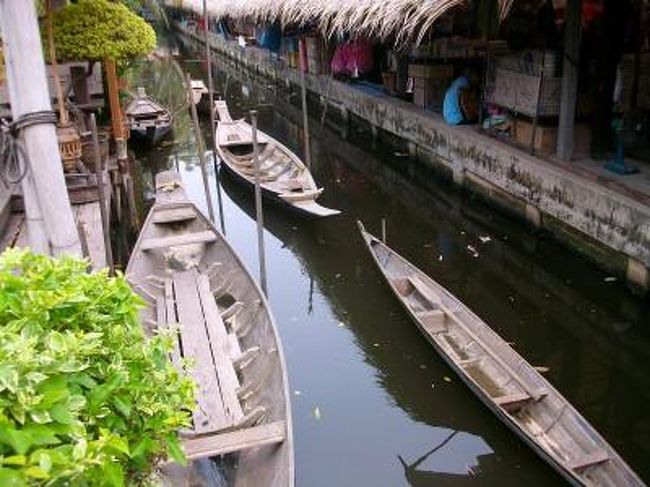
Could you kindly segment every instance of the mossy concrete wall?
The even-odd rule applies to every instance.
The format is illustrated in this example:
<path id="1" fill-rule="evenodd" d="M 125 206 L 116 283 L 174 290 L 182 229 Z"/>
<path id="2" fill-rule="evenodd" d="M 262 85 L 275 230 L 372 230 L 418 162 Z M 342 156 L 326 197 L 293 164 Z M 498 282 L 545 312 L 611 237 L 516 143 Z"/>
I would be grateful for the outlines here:
<path id="1" fill-rule="evenodd" d="M 328 103 L 340 111 L 344 120 L 357 117 L 375 127 L 404 140 L 414 157 L 406 160 L 405 164 L 426 164 L 440 172 L 451 175 L 454 182 L 481 195 L 493 203 L 548 231 L 575 250 L 591 258 L 605 269 L 627 278 L 636 287 L 646 291 L 650 285 L 650 207 L 549 162 L 507 145 L 468 126 L 452 127 L 446 125 L 440 116 L 422 110 L 407 102 L 387 96 L 371 94 L 325 76 L 309 75 L 305 76 L 307 89 L 324 103 Z M 243 48 L 216 35 L 211 35 L 212 49 L 248 70 L 278 82 L 299 85 L 299 74 L 271 55 L 268 51 L 253 47 Z M 204 42 L 194 31 L 178 30 L 198 42 Z"/>

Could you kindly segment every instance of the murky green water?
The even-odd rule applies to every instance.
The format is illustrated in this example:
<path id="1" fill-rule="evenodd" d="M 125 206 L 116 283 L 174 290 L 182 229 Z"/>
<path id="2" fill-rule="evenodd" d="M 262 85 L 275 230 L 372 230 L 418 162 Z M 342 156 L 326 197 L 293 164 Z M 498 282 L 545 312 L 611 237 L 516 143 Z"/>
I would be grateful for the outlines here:
<path id="1" fill-rule="evenodd" d="M 550 485 L 563 481 L 482 405 L 443 362 L 410 321 L 377 272 L 358 235 L 354 221 L 361 218 L 370 230 L 378 233 L 381 218 L 386 218 L 389 244 L 457 295 L 533 364 L 548 367 L 547 377 L 587 417 L 643 478 L 650 481 L 650 415 L 647 405 L 650 395 L 650 308 L 647 302 L 632 297 L 622 285 L 552 241 L 530 233 L 525 227 L 450 189 L 450 185 L 408 170 L 408 160 L 393 146 L 372 143 L 367 132 L 353 129 L 346 140 L 335 130 L 320 124 L 322 112 L 314 110 L 312 122 L 313 176 L 325 189 L 320 203 L 344 211 L 340 216 L 318 221 L 303 221 L 275 208 L 265 207 L 265 238 L 270 300 L 284 345 L 288 367 L 295 429 L 297 480 L 298 486 L 428 486 L 476 482 L 485 485 Z M 143 178 L 152 197 L 153 174 L 159 169 L 179 167 L 191 197 L 204 210 L 206 206 L 179 71 L 171 61 L 156 61 L 140 69 L 137 75 L 152 94 L 177 107 L 175 143 L 141 155 Z M 282 87 L 253 80 L 220 60 L 215 64 L 216 84 L 237 118 L 254 108 L 260 112 L 259 127 L 301 154 L 300 111 L 293 105 L 300 97 Z M 226 236 L 251 270 L 257 273 L 257 247 L 252 195 L 225 178 L 221 187 Z M 184 67 L 198 76 L 205 74 L 200 63 L 192 62 L 188 53 Z M 218 207 L 214 173 L 210 166 L 214 205 Z M 427 180 L 427 190 L 412 182 Z"/>

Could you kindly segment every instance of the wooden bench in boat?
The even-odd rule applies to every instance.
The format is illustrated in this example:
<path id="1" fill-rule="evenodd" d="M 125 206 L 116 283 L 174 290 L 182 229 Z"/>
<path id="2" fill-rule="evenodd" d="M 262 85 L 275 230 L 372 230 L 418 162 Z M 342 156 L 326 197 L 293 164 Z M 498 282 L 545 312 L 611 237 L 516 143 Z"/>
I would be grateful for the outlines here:
<path id="1" fill-rule="evenodd" d="M 153 238 L 149 238 L 142 241 L 140 248 L 144 251 L 175 246 L 202 243 L 210 243 L 217 240 L 217 236 L 213 231 L 207 230 L 205 231 L 173 235 L 165 237 Z"/>
<path id="2" fill-rule="evenodd" d="M 196 397 L 197 405 L 193 412 L 191 436 L 182 442 L 189 459 L 225 454 L 240 450 L 284 441 L 286 433 L 285 421 L 256 426 L 253 425 L 266 414 L 264 408 L 258 407 L 245 414 L 240 402 L 241 387 L 237 373 L 238 369 L 257 353 L 252 349 L 241 353 L 236 335 L 228 331 L 223 320 L 238 312 L 243 304 L 237 302 L 227 310 L 220 312 L 210 288 L 209 277 L 195 269 L 177 272 L 163 280 L 163 292 L 156 300 L 156 311 L 158 326 L 163 327 L 180 324 L 177 346 L 172 353 L 172 360 L 178 367 L 181 358 L 192 358 L 194 362 L 193 375 L 198 385 Z"/>

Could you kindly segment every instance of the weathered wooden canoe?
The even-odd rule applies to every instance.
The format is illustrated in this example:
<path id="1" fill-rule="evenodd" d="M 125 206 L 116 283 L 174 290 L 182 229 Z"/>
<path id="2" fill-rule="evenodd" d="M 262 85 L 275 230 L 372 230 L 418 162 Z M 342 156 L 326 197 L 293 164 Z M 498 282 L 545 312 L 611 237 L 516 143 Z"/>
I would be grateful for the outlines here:
<path id="1" fill-rule="evenodd" d="M 641 486 L 643 482 L 618 454 L 548 381 L 518 354 L 496 333 L 452 294 L 371 234 L 358 222 L 359 228 L 370 253 L 396 296 L 424 335 L 455 372 L 492 411 L 535 450 L 547 462 L 573 484 L 595 486 Z"/>
<path id="2" fill-rule="evenodd" d="M 338 214 L 339 211 L 321 206 L 316 201 L 324 189 L 318 188 L 310 172 L 300 159 L 286 147 L 268 135 L 258 130 L 258 144 L 261 180 L 261 186 L 264 196 L 307 216 L 322 217 Z M 251 130 L 251 126 L 243 120 L 232 120 L 225 101 L 220 100 L 215 102 L 215 109 L 218 115 L 218 122 L 216 130 L 217 150 L 226 170 L 239 181 L 250 187 L 255 186 L 255 171 Z"/>
<path id="3" fill-rule="evenodd" d="M 291 416 L 287 377 L 282 348 L 268 304 L 263 294 L 227 241 L 186 197 L 178 173 L 169 171 L 156 176 L 156 200 L 144 224 L 126 270 L 126 278 L 149 305 L 142 310 L 142 318 L 149 331 L 178 325 L 176 349 L 170 358 L 177 364 L 182 357 L 192 357 L 195 364 L 193 374 L 198 384 L 196 408 L 193 413 L 193 428 L 183 433 L 185 451 L 192 463 L 188 469 L 170 465 L 163 469 L 173 484 L 205 484 L 205 472 L 218 468 L 221 485 L 254 487 L 261 486 L 285 487 L 294 485 L 294 463 Z M 219 461 L 206 460 L 220 456 Z"/>
<path id="4" fill-rule="evenodd" d="M 131 132 L 131 136 L 136 139 L 140 139 L 151 144 L 155 144 L 173 129 L 173 117 L 170 111 L 162 105 L 146 95 L 144 88 L 139 87 L 136 95 L 127 106 L 125 110 L 125 114 L 127 121 L 127 125 Z"/>

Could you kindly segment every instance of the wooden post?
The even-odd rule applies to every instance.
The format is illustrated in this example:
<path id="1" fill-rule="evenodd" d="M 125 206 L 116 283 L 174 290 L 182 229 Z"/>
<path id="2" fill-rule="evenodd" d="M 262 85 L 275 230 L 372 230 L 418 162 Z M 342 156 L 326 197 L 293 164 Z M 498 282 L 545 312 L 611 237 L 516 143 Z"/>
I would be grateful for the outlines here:
<path id="1" fill-rule="evenodd" d="M 223 207 L 220 183 L 219 178 L 219 163 L 217 151 L 217 141 L 215 132 L 216 128 L 214 108 L 214 93 L 212 72 L 211 53 L 209 41 L 209 21 L 207 7 L 207 0 L 203 0 L 203 13 L 205 21 L 205 41 L 206 61 L 208 73 L 208 88 L 210 119 L 210 133 L 212 141 L 212 150 L 217 192 L 217 198 L 221 231 L 225 236 L 225 222 L 223 212 Z"/>
<path id="2" fill-rule="evenodd" d="M 59 72 L 59 68 L 57 60 L 53 34 L 53 28 L 52 24 L 53 10 L 52 0 L 47 0 L 46 8 L 47 12 L 46 25 L 47 23 L 47 30 L 48 46 L 50 59 L 50 63 L 53 73 L 59 113 L 59 121 L 61 126 L 68 125 L 68 114 L 65 108 L 65 102 L 63 98 L 63 92 Z"/>
<path id="3" fill-rule="evenodd" d="M 193 123 L 193 127 L 196 141 L 202 176 L 206 200 L 210 220 L 214 223 L 215 220 L 211 194 L 206 165 L 205 154 L 205 150 L 198 120 L 196 107 L 192 101 L 192 95 L 191 78 L 189 73 L 186 73 L 186 87 L 191 114 Z"/>
<path id="4" fill-rule="evenodd" d="M 66 187 L 54 123 L 42 122 L 27 126 L 21 131 L 30 165 L 28 176 L 23 181 L 30 244 L 35 250 L 55 255 L 68 254 L 81 256 L 81 246 Z M 40 112 L 51 112 L 52 108 L 47 82 L 43 53 L 34 2 L 28 1 L 0 0 L 0 22 L 6 57 L 7 77 L 13 119 L 18 120 L 24 115 Z M 44 249 L 42 227 L 39 222 L 41 213 L 48 241 Z M 29 212 L 36 208 L 40 209 L 39 216 Z"/>
<path id="5" fill-rule="evenodd" d="M 386 244 L 387 230 L 386 223 L 386 219 L 384 218 L 383 217 L 381 221 L 382 241 L 385 245 Z"/>
<path id="6" fill-rule="evenodd" d="M 557 147 L 557 159 L 568 161 L 573 156 L 575 113 L 576 112 L 581 31 L 582 0 L 567 0 L 564 32 L 563 71 Z"/>
<path id="7" fill-rule="evenodd" d="M 109 269 L 110 275 L 114 275 L 114 266 L 111 243 L 110 236 L 110 225 L 106 203 L 105 185 L 104 176 L 104 167 L 100 149 L 96 120 L 94 113 L 90 115 L 90 129 L 91 127 L 95 164 L 95 171 L 97 180 L 99 199 L 100 212 L 102 223 L 102 228 L 104 240 L 106 263 Z"/>
<path id="8" fill-rule="evenodd" d="M 300 37 L 299 42 L 300 77 L 301 91 L 301 97 L 303 117 L 304 146 L 305 156 L 305 162 L 308 169 L 311 169 L 311 154 L 308 116 L 307 97 L 305 79 L 305 74 L 307 70 L 307 60 L 306 43 L 304 37 Z"/>
<path id="9" fill-rule="evenodd" d="M 257 110 L 250 111 L 251 118 L 253 149 L 255 173 L 255 201 L 258 237 L 258 250 L 260 273 L 260 284 L 265 296 L 268 296 L 266 277 L 266 271 L 264 247 L 264 239 L 263 214 L 261 188 L 260 172 L 259 149 L 257 139 Z"/>

